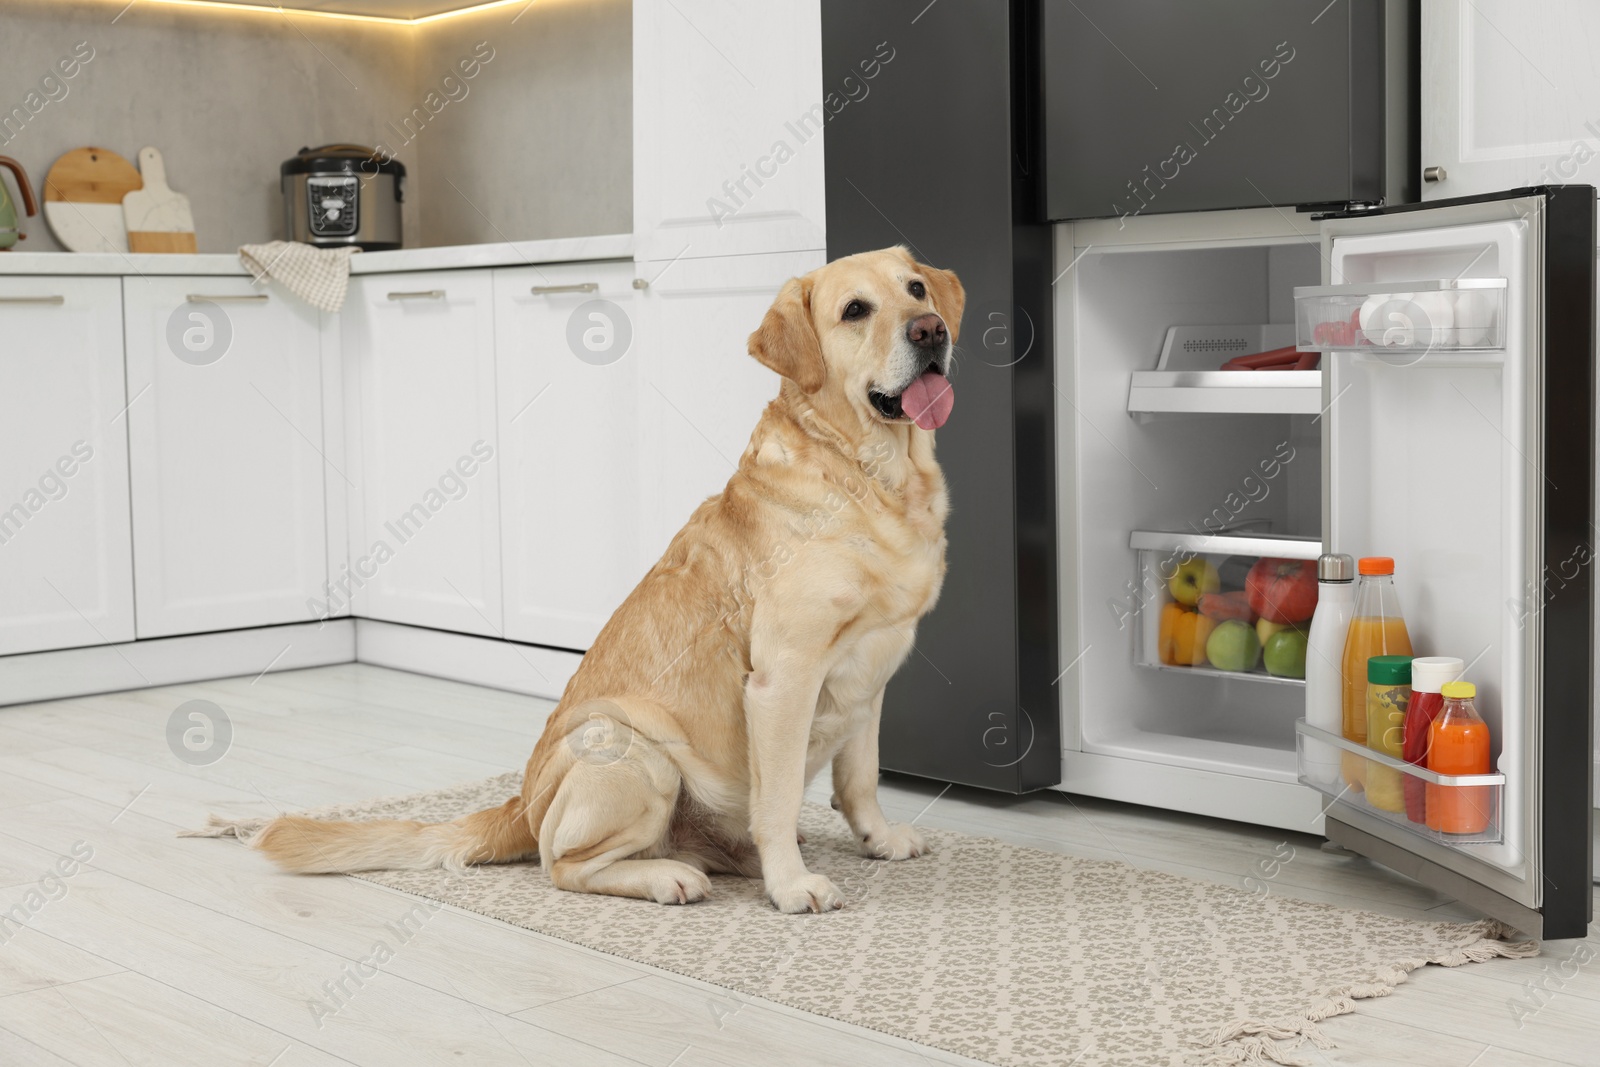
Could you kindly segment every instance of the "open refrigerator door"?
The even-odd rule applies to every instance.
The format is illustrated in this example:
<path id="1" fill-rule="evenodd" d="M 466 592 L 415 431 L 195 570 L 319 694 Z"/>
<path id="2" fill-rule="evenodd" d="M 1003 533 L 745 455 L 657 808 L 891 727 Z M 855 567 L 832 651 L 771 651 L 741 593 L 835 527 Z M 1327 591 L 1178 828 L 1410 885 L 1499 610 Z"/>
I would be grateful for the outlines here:
<path id="1" fill-rule="evenodd" d="M 1327 552 L 1392 557 L 1416 656 L 1460 656 L 1491 736 L 1491 764 L 1482 775 L 1443 775 L 1299 722 L 1299 780 L 1325 794 L 1327 836 L 1523 929 L 1547 938 L 1581 936 L 1590 917 L 1593 622 L 1592 600 L 1595 280 L 1595 191 L 1570 186 L 1331 218 L 1323 223 L 1323 285 L 1295 288 L 1297 345 L 1322 354 L 1323 543 Z M 1388 774 L 1480 812 L 1470 832 L 1444 832 L 1367 795 L 1361 776 L 1313 774 L 1319 748 L 1342 747 L 1374 778 Z"/>

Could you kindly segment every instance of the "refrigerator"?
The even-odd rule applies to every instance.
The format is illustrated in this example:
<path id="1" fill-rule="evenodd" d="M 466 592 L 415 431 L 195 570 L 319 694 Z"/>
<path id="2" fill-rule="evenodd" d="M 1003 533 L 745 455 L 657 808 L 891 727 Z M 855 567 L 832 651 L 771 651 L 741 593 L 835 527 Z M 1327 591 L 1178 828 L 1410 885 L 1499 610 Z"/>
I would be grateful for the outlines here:
<path id="1" fill-rule="evenodd" d="M 1596 199 L 1592 186 L 1563 186 L 1326 215 L 1303 240 L 1140 243 L 1075 251 L 1075 279 L 1064 309 L 1069 420 L 1062 443 L 1074 489 L 1063 524 L 1063 663 L 1081 656 L 1069 686 L 1063 789 L 1327 834 L 1330 839 L 1541 938 L 1584 937 L 1592 908 Z M 1305 723 L 1305 683 L 1292 668 L 1197 647 L 1191 595 L 1248 589 L 1260 560 L 1289 574 L 1322 552 L 1390 557 L 1415 656 L 1460 656 L 1492 736 L 1491 770 L 1479 776 L 1437 776 Z M 1344 745 L 1348 757 L 1472 804 L 1488 817 L 1470 832 L 1431 830 L 1324 770 L 1330 749 Z M 1317 370 L 1218 370 L 1229 357 L 1281 347 L 1320 354 Z M 1188 560 L 1204 561 L 1197 578 L 1179 573 Z"/>

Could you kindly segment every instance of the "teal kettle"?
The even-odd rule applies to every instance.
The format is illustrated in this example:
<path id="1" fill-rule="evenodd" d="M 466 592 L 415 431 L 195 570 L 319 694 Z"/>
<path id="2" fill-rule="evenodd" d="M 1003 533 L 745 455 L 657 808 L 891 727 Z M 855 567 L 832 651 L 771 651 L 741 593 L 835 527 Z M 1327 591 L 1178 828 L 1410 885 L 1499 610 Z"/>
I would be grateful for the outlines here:
<path id="1" fill-rule="evenodd" d="M 0 251 L 11 249 L 24 236 L 20 231 L 17 209 L 3 180 L 0 180 Z M 9 168 L 15 177 L 27 216 L 37 216 L 38 209 L 33 190 L 23 169 L 16 161 L 8 157 L 0 156 L 0 167 Z"/>

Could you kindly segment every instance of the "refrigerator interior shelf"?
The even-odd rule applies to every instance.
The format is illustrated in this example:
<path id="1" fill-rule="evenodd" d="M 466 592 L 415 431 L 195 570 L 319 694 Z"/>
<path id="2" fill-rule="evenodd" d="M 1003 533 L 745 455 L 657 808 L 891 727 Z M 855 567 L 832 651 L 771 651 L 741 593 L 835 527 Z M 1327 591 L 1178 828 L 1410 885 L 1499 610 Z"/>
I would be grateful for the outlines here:
<path id="1" fill-rule="evenodd" d="M 1438 351 L 1491 351 L 1504 348 L 1507 299 L 1507 278 L 1468 278 L 1296 287 L 1294 291 L 1296 314 L 1296 344 L 1300 351 L 1354 351 L 1411 356 Z"/>
<path id="2" fill-rule="evenodd" d="M 1449 845 L 1494 844 L 1502 842 L 1501 818 L 1506 780 L 1505 774 L 1443 775 L 1394 758 L 1300 720 L 1295 721 L 1299 780 L 1330 798 L 1330 810 L 1344 805 L 1431 841 Z M 1425 815 L 1429 804 L 1447 808 L 1447 821 L 1471 828 L 1458 834 L 1429 828 L 1426 821 L 1412 821 L 1411 814 Z M 1364 781 L 1361 789 L 1346 784 L 1346 774 L 1352 771 Z M 1374 803 L 1381 787 L 1382 801 Z"/>
<path id="3" fill-rule="evenodd" d="M 1166 532 L 1138 530 L 1130 533 L 1129 543 L 1136 555 L 1135 589 L 1139 590 L 1142 604 L 1134 636 L 1133 659 L 1136 665 L 1149 669 L 1221 680 L 1304 687 L 1303 678 L 1268 673 L 1266 662 L 1283 651 L 1274 649 L 1246 602 L 1247 575 L 1260 560 L 1289 561 L 1289 571 L 1301 570 L 1315 561 L 1323 550 L 1320 539 L 1247 531 L 1213 532 Z M 1310 620 L 1317 590 L 1313 569 L 1309 588 L 1289 595 L 1305 613 L 1294 617 Z M 1212 639 L 1228 618 L 1236 619 L 1229 634 Z M 1207 601 L 1210 594 L 1221 598 L 1220 609 L 1213 609 Z M 1179 592 L 1186 594 L 1182 603 L 1175 598 Z"/>
<path id="4" fill-rule="evenodd" d="M 1318 414 L 1322 403 L 1322 376 L 1320 370 L 1238 371 L 1208 370 L 1158 370 L 1134 372 L 1131 377 L 1127 408 L 1130 413 L 1217 413 Z"/>
<path id="5" fill-rule="evenodd" d="M 1210 555 L 1268 557 L 1316 561 L 1322 553 L 1321 541 L 1315 538 L 1284 536 L 1247 532 L 1227 532 L 1211 533 L 1189 532 L 1133 531 L 1130 535 L 1130 549 Z"/>

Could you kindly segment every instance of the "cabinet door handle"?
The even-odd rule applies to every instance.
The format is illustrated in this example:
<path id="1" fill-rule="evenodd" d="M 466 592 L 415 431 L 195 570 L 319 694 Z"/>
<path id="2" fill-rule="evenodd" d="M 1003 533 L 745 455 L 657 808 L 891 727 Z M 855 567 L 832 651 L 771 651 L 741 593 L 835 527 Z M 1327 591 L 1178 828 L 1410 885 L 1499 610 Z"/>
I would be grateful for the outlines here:
<path id="1" fill-rule="evenodd" d="M 61 295 L 39 295 L 35 296 L 0 296 L 0 304 L 13 305 L 61 305 L 65 303 L 65 297 Z"/>
<path id="2" fill-rule="evenodd" d="M 389 292 L 386 297 L 391 301 L 397 301 L 417 299 L 443 299 L 446 294 L 444 290 L 438 289 L 431 290 L 411 291 L 399 291 Z"/>
<path id="3" fill-rule="evenodd" d="M 208 302 L 217 303 L 229 302 L 238 303 L 265 303 L 270 299 L 266 293 L 254 294 L 196 294 L 192 293 L 186 295 L 186 301 L 190 303 Z"/>
<path id="4" fill-rule="evenodd" d="M 594 292 L 599 289 L 598 283 L 590 282 L 562 285 L 534 286 L 530 289 L 531 295 L 545 295 L 565 293 L 581 293 Z"/>
<path id="5" fill-rule="evenodd" d="M 1447 179 L 1447 172 L 1445 168 L 1441 166 L 1429 166 L 1423 169 L 1423 181 L 1430 183 L 1436 183 Z"/>

